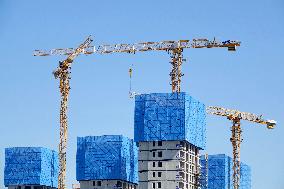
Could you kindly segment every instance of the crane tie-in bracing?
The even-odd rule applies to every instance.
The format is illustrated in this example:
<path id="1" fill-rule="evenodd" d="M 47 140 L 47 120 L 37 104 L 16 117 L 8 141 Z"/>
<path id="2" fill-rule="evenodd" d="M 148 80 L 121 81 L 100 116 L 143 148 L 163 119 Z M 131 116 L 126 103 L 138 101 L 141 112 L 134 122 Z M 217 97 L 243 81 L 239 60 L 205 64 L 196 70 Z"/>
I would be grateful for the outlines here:
<path id="1" fill-rule="evenodd" d="M 181 88 L 181 78 L 183 75 L 181 71 L 181 67 L 185 59 L 183 59 L 183 49 L 188 48 L 228 48 L 229 51 L 235 51 L 237 46 L 240 46 L 240 42 L 238 41 L 229 40 L 221 42 L 215 40 L 201 39 L 193 39 L 192 41 L 188 40 L 169 41 L 153 42 L 146 42 L 130 44 L 119 44 L 109 45 L 89 46 L 83 49 L 81 53 L 86 55 L 95 53 L 99 54 L 120 53 L 131 53 L 135 54 L 136 52 L 157 51 L 167 51 L 171 56 L 171 62 L 172 68 L 170 73 L 172 89 L 172 92 L 180 92 Z M 48 51 L 42 50 L 35 50 L 34 55 L 35 56 L 63 55 L 69 55 L 74 53 L 75 49 L 71 48 L 67 48 L 63 49 L 53 49 Z"/>
<path id="2" fill-rule="evenodd" d="M 246 120 L 252 122 L 266 125 L 268 129 L 273 129 L 276 125 L 276 121 L 272 120 L 266 120 L 262 118 L 262 115 L 257 115 L 252 113 L 237 111 L 239 110 L 233 110 L 220 107 L 210 106 L 206 109 L 208 114 L 210 114 L 227 117 L 227 119 L 231 120 L 233 125 L 232 124 L 231 131 L 231 136 L 230 140 L 232 144 L 233 150 L 233 183 L 234 189 L 239 189 L 240 184 L 241 168 L 241 153 L 240 155 L 241 150 L 242 134 L 241 124 L 240 121 L 242 120 Z"/>

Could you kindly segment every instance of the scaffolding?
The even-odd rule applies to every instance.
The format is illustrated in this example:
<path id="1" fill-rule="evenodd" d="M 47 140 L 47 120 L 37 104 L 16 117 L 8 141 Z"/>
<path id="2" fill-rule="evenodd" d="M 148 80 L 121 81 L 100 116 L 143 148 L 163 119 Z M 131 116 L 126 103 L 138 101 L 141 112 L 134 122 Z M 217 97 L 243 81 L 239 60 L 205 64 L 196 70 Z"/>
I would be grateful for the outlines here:
<path id="1" fill-rule="evenodd" d="M 205 105 L 184 92 L 179 93 L 156 93 L 137 95 L 135 98 L 135 109 L 134 128 L 135 132 L 134 139 L 136 142 L 147 141 L 186 141 L 201 149 L 205 149 L 206 140 Z"/>
<path id="2" fill-rule="evenodd" d="M 59 166 L 58 159 L 58 153 L 52 150 L 46 148 L 38 147 L 15 147 L 11 148 L 5 148 L 5 161 L 4 180 L 4 184 L 7 188 L 8 186 L 27 185 L 38 185 L 50 187 L 57 187 L 58 183 L 58 171 L 59 173 L 58 164 Z"/>
<path id="3" fill-rule="evenodd" d="M 138 166 L 137 164 L 138 160 L 138 156 L 137 147 L 133 140 L 128 138 L 121 135 L 104 135 L 102 136 L 94 136 L 78 137 L 77 140 L 76 170 L 76 176 L 78 181 L 95 180 L 121 180 L 137 184 L 138 182 Z"/>
<path id="4" fill-rule="evenodd" d="M 201 175 L 200 182 L 202 187 L 200 188 L 205 189 L 233 189 L 233 170 L 232 172 L 233 163 L 232 158 L 223 154 L 219 154 L 217 155 L 210 155 L 209 154 L 207 162 L 205 156 L 201 156 Z M 249 166 L 243 163 L 241 163 L 240 180 L 240 185 L 239 189 L 251 189 L 251 170 Z M 208 169 L 206 165 L 208 163 Z"/>

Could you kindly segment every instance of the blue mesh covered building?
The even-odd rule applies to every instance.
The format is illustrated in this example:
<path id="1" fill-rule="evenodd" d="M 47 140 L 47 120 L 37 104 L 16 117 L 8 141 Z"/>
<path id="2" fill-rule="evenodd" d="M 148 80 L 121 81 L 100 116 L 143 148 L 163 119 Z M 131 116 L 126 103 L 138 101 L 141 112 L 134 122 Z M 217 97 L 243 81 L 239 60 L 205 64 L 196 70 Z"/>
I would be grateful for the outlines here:
<path id="1" fill-rule="evenodd" d="M 58 159 L 58 153 L 52 150 L 46 148 L 38 147 L 15 147 L 11 148 L 5 148 L 5 161 L 4 180 L 4 184 L 7 188 L 8 186 L 27 185 L 39 185 L 57 188 L 58 182 L 58 170 L 59 172 L 58 164 L 59 166 Z"/>
<path id="2" fill-rule="evenodd" d="M 201 156 L 201 167 L 202 165 L 201 172 L 201 181 L 202 189 L 229 189 L 233 189 L 233 178 L 232 180 L 233 172 L 233 162 L 231 157 L 227 156 L 224 154 L 220 154 L 216 155 L 209 155 L 208 158 L 208 188 L 206 186 L 206 161 L 204 156 Z M 240 185 L 239 189 L 251 189 L 251 170 L 249 166 L 243 163 L 241 163 L 241 172 Z"/>
<path id="3" fill-rule="evenodd" d="M 132 183 L 138 183 L 138 157 L 137 147 L 133 139 L 130 139 L 121 135 L 104 135 L 102 136 L 94 136 L 78 137 L 77 140 L 76 170 L 76 177 L 78 181 L 99 180 L 121 180 L 126 181 Z"/>
<path id="4" fill-rule="evenodd" d="M 205 120 L 206 116 L 205 105 L 184 92 L 179 93 L 154 93 L 137 95 L 135 98 L 134 133 L 134 139 L 139 145 L 139 156 L 138 160 L 139 166 L 139 188 L 147 189 L 158 188 L 198 188 L 197 177 L 195 168 L 199 167 L 199 150 L 205 149 L 206 143 L 206 124 Z"/>
<path id="5" fill-rule="evenodd" d="M 205 105 L 184 92 L 179 93 L 156 93 L 137 95 L 135 99 L 135 126 L 134 124 L 135 135 L 134 139 L 136 142 L 149 141 L 186 141 L 201 149 L 204 149 L 206 144 L 206 124 L 205 119 L 206 114 Z"/>

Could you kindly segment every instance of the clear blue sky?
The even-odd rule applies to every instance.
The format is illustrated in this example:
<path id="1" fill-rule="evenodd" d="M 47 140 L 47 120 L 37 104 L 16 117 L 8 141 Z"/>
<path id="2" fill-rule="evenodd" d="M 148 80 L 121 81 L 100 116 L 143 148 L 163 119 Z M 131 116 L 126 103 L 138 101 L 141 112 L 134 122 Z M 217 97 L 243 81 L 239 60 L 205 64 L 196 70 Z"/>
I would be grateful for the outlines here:
<path id="1" fill-rule="evenodd" d="M 65 47 L 74 47 L 84 40 L 87 35 L 94 35 L 95 45 L 106 44 L 201 38 L 217 38 L 221 40 L 235 39 L 243 41 L 237 52 L 231 53 L 224 49 L 186 49 L 184 55 L 188 60 L 183 67 L 184 75 L 181 89 L 208 105 L 217 105 L 257 113 L 278 121 L 278 127 L 274 130 L 267 130 L 264 126 L 243 122 L 242 160 L 252 167 L 253 189 L 284 189 L 284 164 L 283 137 L 284 131 L 283 122 L 284 102 L 283 98 L 284 86 L 284 57 L 283 47 L 284 41 L 284 0 L 248 0 L 230 1 L 225 0 L 215 1 L 204 0 L 192 1 L 185 0 L 177 1 L 162 0 L 126 1 L 101 1 L 87 0 L 83 1 L 61 0 L 32 0 L 28 1 L 16 0 L 0 0 L 0 91 L 0 182 L 3 189 L 4 148 L 16 146 L 41 146 L 57 149 L 59 134 L 59 100 L 58 82 L 52 77 L 52 72 L 63 57 L 32 57 L 33 49 L 47 49 Z M 165 52 L 147 52 L 134 55 L 123 54 L 80 56 L 73 66 L 72 73 L 69 120 L 68 177 L 68 184 L 75 183 L 75 171 L 76 137 L 89 135 L 120 134 L 133 137 L 133 119 L 134 101 L 128 98 L 129 81 L 128 72 L 129 65 L 134 64 L 134 76 L 133 83 L 135 91 L 142 93 L 159 92 L 170 92 L 169 79 L 169 55 Z M 208 154 L 221 153 L 231 155 L 230 132 L 230 122 L 224 118 L 208 116 L 207 150 Z"/>

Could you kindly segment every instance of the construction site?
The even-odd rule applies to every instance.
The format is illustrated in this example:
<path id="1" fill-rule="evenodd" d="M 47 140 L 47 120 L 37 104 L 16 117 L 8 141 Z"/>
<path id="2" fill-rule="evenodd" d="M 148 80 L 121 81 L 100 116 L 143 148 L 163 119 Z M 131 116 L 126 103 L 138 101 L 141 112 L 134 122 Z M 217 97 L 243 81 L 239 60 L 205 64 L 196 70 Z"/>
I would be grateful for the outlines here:
<path id="1" fill-rule="evenodd" d="M 5 146 L 4 161 L 2 162 L 4 187 L 8 189 L 162 189 L 254 189 L 255 178 L 253 174 L 258 167 L 251 166 L 252 160 L 248 160 L 248 153 L 257 161 L 262 155 L 247 147 L 249 143 L 271 140 L 279 124 L 277 115 L 273 115 L 268 108 L 257 107 L 257 112 L 249 105 L 238 108 L 239 100 L 230 101 L 233 107 L 228 107 L 229 103 L 221 103 L 225 98 L 220 96 L 218 100 L 204 102 L 204 96 L 210 96 L 209 90 L 205 90 L 198 93 L 188 89 L 186 80 L 191 77 L 186 68 L 198 63 L 198 59 L 191 60 L 187 52 L 193 53 L 198 52 L 203 56 L 210 55 L 211 64 L 218 64 L 219 60 L 230 60 L 243 55 L 237 51 L 243 48 L 245 40 L 211 37 L 135 42 L 141 40 L 138 35 L 134 42 L 109 43 L 100 43 L 100 35 L 88 35 L 79 42 L 71 38 L 67 40 L 74 46 L 66 45 L 59 40 L 55 42 L 43 43 L 39 46 L 31 45 L 32 50 L 27 56 L 38 64 L 37 67 L 44 67 L 44 60 L 52 63 L 49 68 L 57 64 L 52 70 L 45 70 L 53 75 L 42 75 L 42 78 L 55 79 L 56 85 L 52 89 L 31 94 L 35 96 L 46 93 L 44 99 L 56 117 L 50 120 L 54 126 L 43 131 L 52 130 L 53 138 L 37 135 L 36 129 L 14 130 L 28 136 L 28 132 L 35 136 L 34 145 L 27 145 L 22 139 Z M 112 81 L 117 88 L 124 84 L 129 90 L 120 89 L 131 103 L 132 114 L 132 120 L 127 120 L 132 124 L 124 129 L 119 120 L 124 118 L 107 114 L 106 118 L 99 113 L 105 110 L 103 103 L 118 101 L 117 91 L 105 94 L 105 98 L 99 99 L 101 105 L 92 107 L 93 115 L 93 122 L 90 130 L 84 131 L 84 123 L 76 122 L 74 118 L 87 119 L 88 115 L 83 113 L 70 114 L 77 106 L 82 111 L 84 107 L 84 100 L 91 101 L 97 97 L 96 92 L 85 95 L 76 107 L 72 103 L 79 85 L 77 81 L 81 76 L 90 74 L 91 68 L 84 73 L 73 73 L 88 60 L 96 58 L 95 65 L 105 58 L 112 62 L 107 65 L 108 70 L 95 70 L 99 72 L 105 72 L 104 77 L 96 79 L 97 83 L 102 84 L 103 88 L 97 87 L 94 83 L 83 85 L 87 88 L 94 88 L 99 93 L 103 93 L 108 80 L 112 75 L 106 72 L 117 68 L 112 67 L 116 56 L 130 58 L 155 56 L 157 61 L 162 55 L 167 62 L 160 65 L 168 65 L 168 73 L 163 70 L 155 70 L 157 79 L 145 82 L 164 90 L 144 90 L 137 83 L 139 69 L 135 62 L 131 63 L 123 73 L 128 77 L 121 82 L 119 77 Z M 114 125 L 106 132 L 99 119 L 111 120 Z M 107 109 L 115 109 L 120 116 L 119 111 L 124 111 L 124 106 L 109 105 Z M 157 82 L 160 75 L 167 76 L 169 83 Z M 261 133 L 261 138 L 250 140 L 252 132 Z M 212 128 L 213 122 L 221 123 L 223 131 L 218 135 L 220 127 Z M 214 140 L 218 141 L 223 140 L 228 149 L 216 143 L 210 143 Z M 217 79 L 210 78 L 205 81 L 210 87 Z M 216 77 L 222 77 L 223 72 L 214 70 Z M 141 80 L 147 79 L 149 73 L 143 73 Z M 239 88 L 239 83 L 234 83 L 228 87 Z M 71 171 L 76 177 L 76 181 L 69 178 Z M 217 57 L 209 53 L 219 52 Z M 77 127 L 80 135 L 71 127 Z M 259 143 L 260 149 L 267 148 Z M 56 101 L 50 96 L 57 95 Z M 242 67 L 242 72 L 246 72 L 246 68 Z M 230 96 L 230 91 L 223 91 Z M 262 116 L 262 112 L 270 114 Z M 97 77 L 94 72 L 91 77 Z M 249 95 L 245 92 L 243 98 Z M 267 158 L 267 162 L 274 161 Z M 41 86 L 41 80 L 37 79 Z M 59 148 L 53 148 L 54 144 Z M 267 175 L 266 170 L 262 173 Z M 75 152 L 69 153 L 71 149 Z"/>

